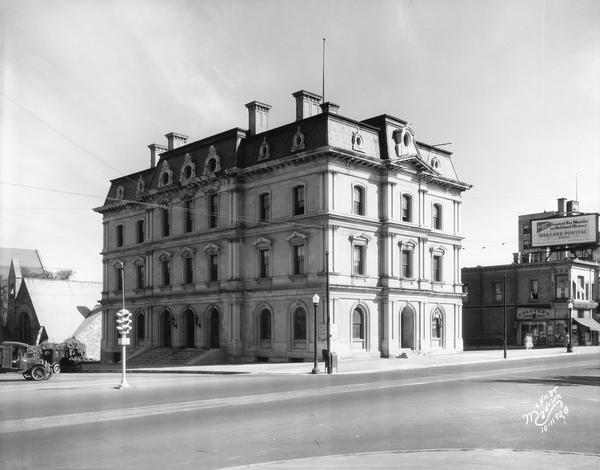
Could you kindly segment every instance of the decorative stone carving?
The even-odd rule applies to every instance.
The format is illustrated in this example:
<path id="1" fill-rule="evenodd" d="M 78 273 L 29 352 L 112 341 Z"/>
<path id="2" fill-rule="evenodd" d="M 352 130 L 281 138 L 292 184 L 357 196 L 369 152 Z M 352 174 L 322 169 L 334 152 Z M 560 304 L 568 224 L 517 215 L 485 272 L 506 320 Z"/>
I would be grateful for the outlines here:
<path id="1" fill-rule="evenodd" d="M 173 180 L 173 173 L 169 166 L 168 162 L 165 160 L 163 160 L 160 171 L 159 176 L 158 187 L 162 187 L 167 186 L 172 184 Z"/>
<path id="2" fill-rule="evenodd" d="M 191 180 L 196 178 L 195 167 L 195 163 L 193 162 L 190 154 L 186 152 L 183 164 L 181 168 L 180 177 L 180 182 L 183 184 L 188 182 Z"/>
<path id="3" fill-rule="evenodd" d="M 270 158 L 270 147 L 266 140 L 266 137 L 264 137 L 260 147 L 259 150 L 258 161 L 261 161 L 266 160 Z"/>
<path id="4" fill-rule="evenodd" d="M 294 152 L 294 151 L 303 150 L 305 147 L 304 139 L 304 135 L 301 131 L 299 126 L 298 125 L 297 131 L 294 136 L 293 139 L 291 151 Z"/>
<path id="5" fill-rule="evenodd" d="M 356 132 L 353 132 L 352 137 L 352 149 L 358 151 L 363 151 L 364 139 L 362 135 L 360 133 L 358 129 L 357 128 Z"/>
<path id="6" fill-rule="evenodd" d="M 401 158 L 410 156 L 419 155 L 418 149 L 417 149 L 414 137 L 414 133 L 411 128 L 411 124 L 409 123 L 404 127 L 393 132 L 392 136 L 395 143 L 395 150 L 397 157 Z"/>
<path id="7" fill-rule="evenodd" d="M 220 157 L 217 152 L 214 146 L 212 144 L 209 148 L 208 155 L 205 162 L 204 171 L 203 176 L 213 176 L 221 170 Z"/>
<path id="8" fill-rule="evenodd" d="M 144 192 L 146 188 L 146 186 L 145 181 L 141 175 L 140 176 L 137 183 L 136 190 L 136 195 L 138 195 Z"/>

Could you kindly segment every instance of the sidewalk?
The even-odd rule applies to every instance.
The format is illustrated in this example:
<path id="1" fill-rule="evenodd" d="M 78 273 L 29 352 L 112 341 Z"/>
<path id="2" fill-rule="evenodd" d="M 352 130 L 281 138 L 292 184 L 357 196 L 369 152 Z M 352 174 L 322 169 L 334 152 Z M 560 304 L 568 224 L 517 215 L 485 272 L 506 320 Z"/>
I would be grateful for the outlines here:
<path id="1" fill-rule="evenodd" d="M 484 350 L 424 355 L 405 358 L 339 359 L 337 371 L 333 374 L 359 374 L 398 370 L 403 370 L 505 361 L 502 348 L 498 350 Z M 249 363 L 210 365 L 157 367 L 126 369 L 131 373 L 166 373 L 209 374 L 290 374 L 299 375 L 312 373 L 313 362 L 302 363 Z M 549 357 L 585 355 L 600 355 L 600 346 L 575 347 L 573 353 L 567 353 L 565 348 L 551 348 L 527 350 L 523 349 L 508 349 L 506 361 L 513 361 Z M 95 364 L 86 366 L 85 372 L 121 372 L 121 364 Z M 319 361 L 318 366 L 320 373 L 324 373 L 324 363 Z"/>

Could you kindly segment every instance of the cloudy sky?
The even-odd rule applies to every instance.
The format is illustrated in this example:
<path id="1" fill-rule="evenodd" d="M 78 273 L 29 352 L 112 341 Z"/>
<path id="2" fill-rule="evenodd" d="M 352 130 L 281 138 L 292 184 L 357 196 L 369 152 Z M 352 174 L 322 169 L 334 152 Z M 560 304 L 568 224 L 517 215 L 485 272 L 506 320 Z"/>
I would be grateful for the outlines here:
<path id="1" fill-rule="evenodd" d="M 38 249 L 48 269 L 73 268 L 79 280 L 101 280 L 102 217 L 90 209 L 102 204 L 111 179 L 149 167 L 148 143 L 165 143 L 164 134 L 175 130 L 195 140 L 235 127 L 247 128 L 246 102 L 257 100 L 271 104 L 271 128 L 294 120 L 293 92 L 302 89 L 321 92 L 322 37 L 326 37 L 326 99 L 340 104 L 340 114 L 359 120 L 386 113 L 412 122 L 417 139 L 431 144 L 448 143 L 460 178 L 475 187 L 464 194 L 463 221 L 465 235 L 462 266 L 508 263 L 517 247 L 517 215 L 555 209 L 557 197 L 579 198 L 581 211 L 600 211 L 600 2 L 593 0 L 428 0 L 330 1 L 242 0 L 222 1 L 0 0 L 0 246 Z"/>

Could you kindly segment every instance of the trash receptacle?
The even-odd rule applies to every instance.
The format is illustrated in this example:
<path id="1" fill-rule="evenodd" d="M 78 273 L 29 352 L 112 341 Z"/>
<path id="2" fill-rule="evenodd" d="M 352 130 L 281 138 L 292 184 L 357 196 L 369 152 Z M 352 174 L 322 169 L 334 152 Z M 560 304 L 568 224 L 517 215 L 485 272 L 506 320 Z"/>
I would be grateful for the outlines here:
<path id="1" fill-rule="evenodd" d="M 325 365 L 327 371 L 332 372 L 334 368 L 337 372 L 337 354 L 333 352 L 331 352 L 328 358 L 327 350 L 323 348 L 322 353 L 322 358 Z"/>

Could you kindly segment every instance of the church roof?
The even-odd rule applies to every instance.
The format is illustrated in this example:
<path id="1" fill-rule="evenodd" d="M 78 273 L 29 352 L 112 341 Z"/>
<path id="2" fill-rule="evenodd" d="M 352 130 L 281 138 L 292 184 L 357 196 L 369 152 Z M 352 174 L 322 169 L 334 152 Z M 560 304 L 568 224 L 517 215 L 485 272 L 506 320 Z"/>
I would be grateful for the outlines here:
<path id="1" fill-rule="evenodd" d="M 32 272 L 42 272 L 44 268 L 41 258 L 38 251 L 34 249 L 25 249 L 5 247 L 0 247 L 0 275 L 4 278 L 8 277 L 9 270 L 12 259 L 18 259 L 21 268 L 26 267 Z"/>
<path id="2" fill-rule="evenodd" d="M 44 327 L 48 336 L 48 342 L 62 342 L 72 336 L 84 321 L 86 314 L 96 306 L 101 295 L 102 283 L 98 282 L 90 282 L 29 278 L 25 278 L 24 282 L 40 326 Z"/>

